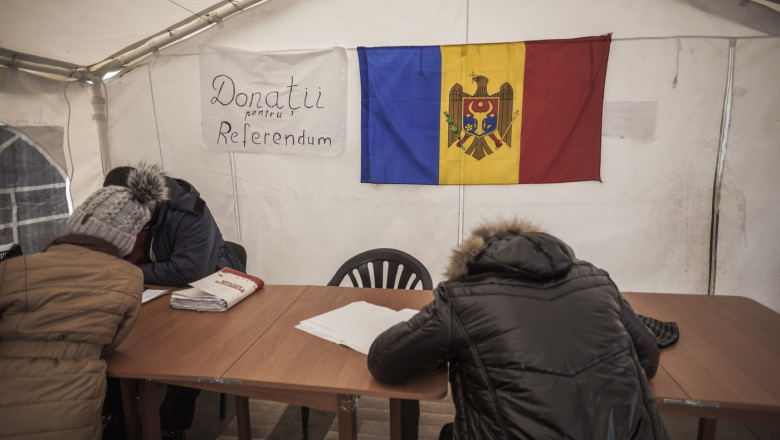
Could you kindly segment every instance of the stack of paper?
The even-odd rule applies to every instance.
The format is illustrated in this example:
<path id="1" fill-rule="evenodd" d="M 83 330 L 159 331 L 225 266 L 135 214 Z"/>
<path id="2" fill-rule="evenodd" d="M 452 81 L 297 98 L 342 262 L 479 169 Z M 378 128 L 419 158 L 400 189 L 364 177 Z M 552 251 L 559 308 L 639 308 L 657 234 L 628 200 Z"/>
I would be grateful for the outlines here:
<path id="1" fill-rule="evenodd" d="M 170 304 L 172 308 L 211 312 L 224 312 L 263 286 L 263 280 L 229 268 L 225 268 L 213 274 L 190 284 L 194 288 L 176 291 L 171 295 Z"/>
<path id="2" fill-rule="evenodd" d="M 419 312 L 412 309 L 394 310 L 362 301 L 358 301 L 315 317 L 302 321 L 296 328 L 338 344 L 344 345 L 366 355 L 374 339 L 385 330 L 400 322 L 407 320 Z"/>

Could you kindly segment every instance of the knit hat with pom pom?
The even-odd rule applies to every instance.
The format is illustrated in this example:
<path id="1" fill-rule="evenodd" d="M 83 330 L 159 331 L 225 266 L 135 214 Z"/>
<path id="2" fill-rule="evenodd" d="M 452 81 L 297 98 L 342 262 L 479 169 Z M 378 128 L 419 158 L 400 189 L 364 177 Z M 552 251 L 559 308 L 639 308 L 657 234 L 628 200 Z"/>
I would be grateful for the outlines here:
<path id="1" fill-rule="evenodd" d="M 128 255 L 132 250 L 137 235 L 150 219 L 151 215 L 150 210 L 151 202 L 158 202 L 167 198 L 167 188 L 163 177 L 156 173 L 147 173 L 137 170 L 132 170 L 127 181 L 127 187 L 119 186 L 108 186 L 101 188 L 91 195 L 76 209 L 66 222 L 67 233 L 87 235 L 105 240 L 115 245 L 122 256 Z"/>

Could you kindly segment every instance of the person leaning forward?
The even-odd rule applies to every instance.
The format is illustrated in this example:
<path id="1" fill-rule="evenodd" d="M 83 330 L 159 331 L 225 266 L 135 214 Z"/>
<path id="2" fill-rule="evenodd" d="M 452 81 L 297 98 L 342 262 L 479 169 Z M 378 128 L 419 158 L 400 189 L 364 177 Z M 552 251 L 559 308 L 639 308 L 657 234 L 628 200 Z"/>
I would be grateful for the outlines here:
<path id="1" fill-rule="evenodd" d="M 14 257 L 0 263 L 0 439 L 94 440 L 102 438 L 101 407 L 106 391 L 106 365 L 103 359 L 128 335 L 138 316 L 143 288 L 142 271 L 122 258 L 131 251 L 137 233 L 151 217 L 147 202 L 162 195 L 148 192 L 149 187 L 143 183 L 140 187 L 130 184 L 131 188 L 112 186 L 99 189 L 78 206 L 66 222 L 66 235 L 58 237 L 41 253 Z M 135 177 L 131 175 L 131 182 L 140 183 Z"/>
<path id="2" fill-rule="evenodd" d="M 128 259 L 142 270 L 145 284 L 180 287 L 205 277 L 227 266 L 243 272 L 247 270 L 233 251 L 224 241 L 219 228 L 209 209 L 197 190 L 186 180 L 166 176 L 156 164 L 142 164 L 135 167 L 123 166 L 112 169 L 104 178 L 104 185 L 126 185 L 128 176 L 135 172 L 157 176 L 167 189 L 167 197 L 154 205 L 151 220 L 139 233 Z M 200 390 L 168 384 L 165 397 L 160 407 L 160 416 L 163 438 L 183 438 L 185 430 L 191 427 Z M 110 380 L 104 415 L 108 416 L 122 414 L 118 381 Z"/>
<path id="3" fill-rule="evenodd" d="M 141 232 L 128 259 L 143 270 L 145 284 L 182 287 L 207 276 L 225 267 L 229 267 L 244 272 L 246 269 L 232 250 L 224 241 L 219 228 L 209 209 L 197 190 L 187 181 L 165 175 L 157 165 L 140 164 L 136 167 L 123 166 L 112 169 L 106 176 L 103 186 L 114 185 L 125 186 L 130 172 L 136 169 L 144 173 L 154 174 L 164 181 L 168 191 L 168 197 L 154 206 L 151 221 Z"/>
<path id="4" fill-rule="evenodd" d="M 647 382 L 658 369 L 659 351 L 652 333 L 642 324 L 606 272 L 576 257 L 571 247 L 528 222 L 513 220 L 481 225 L 461 247 L 453 252 L 444 281 L 434 289 L 434 299 L 412 318 L 385 331 L 372 343 L 367 360 L 369 371 L 379 382 L 402 383 L 449 362 L 449 376 L 456 413 L 454 422 L 443 427 L 439 438 L 474 439 L 666 439 L 666 433 Z"/>

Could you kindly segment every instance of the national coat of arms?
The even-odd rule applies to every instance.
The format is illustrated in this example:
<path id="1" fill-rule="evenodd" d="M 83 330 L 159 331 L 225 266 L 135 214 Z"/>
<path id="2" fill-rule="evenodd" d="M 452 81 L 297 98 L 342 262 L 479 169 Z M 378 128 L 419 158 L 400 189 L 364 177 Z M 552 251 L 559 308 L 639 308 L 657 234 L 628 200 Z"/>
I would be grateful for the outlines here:
<path id="1" fill-rule="evenodd" d="M 456 82 L 452 87 L 449 94 L 449 111 L 444 112 L 448 125 L 448 148 L 457 145 L 476 160 L 480 160 L 486 156 L 491 154 L 503 145 L 511 146 L 511 134 L 506 136 L 517 114 L 513 114 L 513 88 L 507 81 L 501 86 L 498 93 L 489 95 L 487 90 L 488 78 L 481 75 L 473 76 L 473 81 L 478 85 L 473 95 L 465 94 L 461 85 Z"/>

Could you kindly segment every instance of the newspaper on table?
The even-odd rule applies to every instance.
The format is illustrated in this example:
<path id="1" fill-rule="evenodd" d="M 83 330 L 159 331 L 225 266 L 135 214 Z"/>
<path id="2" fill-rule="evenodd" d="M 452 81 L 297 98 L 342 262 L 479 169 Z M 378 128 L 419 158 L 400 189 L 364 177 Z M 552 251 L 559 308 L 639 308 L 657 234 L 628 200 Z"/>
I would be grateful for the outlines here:
<path id="1" fill-rule="evenodd" d="M 257 290 L 263 287 L 264 280 L 230 268 L 224 268 L 219 271 L 200 280 L 190 283 L 191 288 L 172 292 L 170 303 L 171 308 L 211 312 L 224 312 Z"/>
<path id="2" fill-rule="evenodd" d="M 371 345 L 379 334 L 398 323 L 406 321 L 416 314 L 418 310 L 410 309 L 396 310 L 362 301 L 357 301 L 342 307 L 300 322 L 296 327 L 297 328 L 324 339 L 339 344 L 343 345 L 367 355 Z"/>

